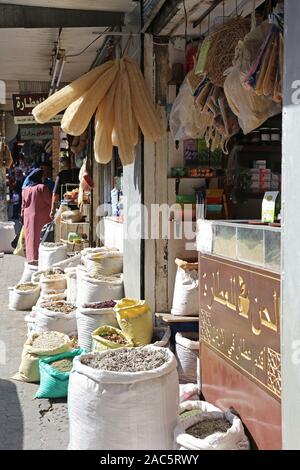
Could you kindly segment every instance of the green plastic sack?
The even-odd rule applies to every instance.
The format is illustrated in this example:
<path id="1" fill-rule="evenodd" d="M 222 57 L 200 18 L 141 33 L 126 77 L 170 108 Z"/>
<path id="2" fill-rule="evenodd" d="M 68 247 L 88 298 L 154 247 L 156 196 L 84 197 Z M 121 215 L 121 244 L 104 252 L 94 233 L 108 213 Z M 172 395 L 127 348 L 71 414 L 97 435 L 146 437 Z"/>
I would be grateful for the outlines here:
<path id="1" fill-rule="evenodd" d="M 54 368 L 51 364 L 56 361 L 64 359 L 73 358 L 86 352 L 84 349 L 79 348 L 72 351 L 62 353 L 57 355 L 44 358 L 39 360 L 40 381 L 40 385 L 35 395 L 35 398 L 57 398 L 66 397 L 68 392 L 68 387 L 70 371 L 68 372 L 62 372 Z"/>
<path id="2" fill-rule="evenodd" d="M 92 332 L 92 352 L 101 352 L 105 350 L 112 349 L 132 347 L 134 346 L 132 342 L 128 338 L 122 331 L 112 326 L 105 325 L 98 328 Z M 102 336 L 106 333 L 114 333 L 119 335 L 124 338 L 127 342 L 127 344 L 123 345 L 116 343 L 106 339 Z"/>

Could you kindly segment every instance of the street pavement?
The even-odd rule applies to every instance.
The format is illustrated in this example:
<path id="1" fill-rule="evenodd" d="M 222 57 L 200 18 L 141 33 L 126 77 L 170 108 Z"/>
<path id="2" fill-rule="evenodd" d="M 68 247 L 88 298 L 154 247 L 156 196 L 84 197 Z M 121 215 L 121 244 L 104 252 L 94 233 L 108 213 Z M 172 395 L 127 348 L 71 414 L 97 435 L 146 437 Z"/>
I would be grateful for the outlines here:
<path id="1" fill-rule="evenodd" d="M 67 449 L 68 441 L 68 427 L 67 404 L 65 399 L 33 399 L 39 385 L 14 381 L 11 377 L 18 371 L 23 345 L 27 337 L 27 328 L 24 319 L 28 312 L 9 311 L 8 306 L 8 287 L 14 285 L 20 280 L 24 266 L 24 258 L 11 255 L 6 255 L 0 259 L 0 393 L 0 450 L 7 449 L 42 450 L 59 449 L 57 450 Z"/>

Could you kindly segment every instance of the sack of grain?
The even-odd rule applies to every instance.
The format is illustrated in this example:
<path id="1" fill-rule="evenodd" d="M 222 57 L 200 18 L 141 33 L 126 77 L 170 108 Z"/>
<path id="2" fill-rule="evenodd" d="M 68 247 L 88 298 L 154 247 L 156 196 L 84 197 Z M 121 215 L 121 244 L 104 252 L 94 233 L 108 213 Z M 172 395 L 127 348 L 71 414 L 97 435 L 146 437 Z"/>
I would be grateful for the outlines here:
<path id="1" fill-rule="evenodd" d="M 42 295 L 46 295 L 54 291 L 59 292 L 63 292 L 66 290 L 67 286 L 67 282 L 66 275 L 64 274 L 52 274 L 52 270 L 50 273 L 46 272 L 41 275 L 40 280 L 41 293 Z"/>
<path id="2" fill-rule="evenodd" d="M 29 263 L 30 262 L 25 262 L 24 265 L 24 270 L 21 279 L 19 283 L 20 284 L 28 282 L 32 282 L 32 276 L 38 271 L 38 267 L 36 263 L 35 262 Z"/>
<path id="3" fill-rule="evenodd" d="M 85 268 L 78 266 L 77 268 L 77 282 L 80 287 L 77 291 L 77 297 L 76 304 L 79 306 L 93 302 L 100 302 L 112 299 L 120 299 L 124 296 L 123 275 L 119 274 L 111 276 L 100 276 L 96 278 L 89 276 Z"/>
<path id="4" fill-rule="evenodd" d="M 45 270 L 53 266 L 54 264 L 67 259 L 67 244 L 62 243 L 43 242 L 45 243 L 40 243 L 39 250 L 39 260 L 38 264 L 39 270 Z"/>
<path id="5" fill-rule="evenodd" d="M 127 338 L 131 339 L 135 346 L 142 346 L 150 343 L 153 335 L 153 315 L 145 301 L 134 299 L 124 298 L 117 302 L 114 308 L 120 328 Z"/>
<path id="6" fill-rule="evenodd" d="M 30 314 L 26 315 L 24 318 L 24 320 L 27 326 L 27 337 L 30 337 L 33 332 L 34 334 L 35 330 L 35 314 L 34 312 L 30 312 Z"/>
<path id="7" fill-rule="evenodd" d="M 229 411 L 224 413 L 220 411 L 202 411 L 204 412 L 180 420 L 174 431 L 174 436 L 176 444 L 176 448 L 180 450 L 249 450 L 250 446 L 249 441 L 245 434 L 243 425 L 240 419 Z"/>
<path id="8" fill-rule="evenodd" d="M 32 309 L 35 313 L 35 332 L 57 331 L 69 335 L 73 334 L 77 334 L 76 311 L 76 307 L 74 304 L 64 301 L 51 301 L 47 302 L 43 302 Z"/>
<path id="9" fill-rule="evenodd" d="M 18 373 L 13 378 L 17 380 L 28 382 L 38 382 L 40 378 L 39 371 L 39 359 L 46 356 L 52 356 L 67 351 L 71 349 L 71 342 L 69 337 L 59 332 L 50 331 L 43 333 L 33 333 L 27 340 L 24 345 L 22 355 L 21 362 Z"/>
<path id="10" fill-rule="evenodd" d="M 100 275 L 111 276 L 109 275 L 119 274 L 123 272 L 123 254 L 119 252 L 115 251 L 109 251 L 105 252 L 101 252 L 89 254 L 88 253 L 85 259 L 85 265 L 88 271 L 95 269 Z"/>
<path id="11" fill-rule="evenodd" d="M 170 348 L 171 334 L 171 330 L 169 326 L 167 327 L 154 327 L 152 339 L 152 345 L 154 346 Z"/>
<path id="12" fill-rule="evenodd" d="M 197 383 L 197 359 L 199 355 L 199 337 L 198 333 L 182 333 L 178 332 L 175 336 L 175 352 L 178 365 L 179 381 L 181 383 Z"/>
<path id="13" fill-rule="evenodd" d="M 67 281 L 67 286 L 66 295 L 67 301 L 76 303 L 77 293 L 77 274 L 76 267 L 65 268 L 66 279 Z"/>
<path id="14" fill-rule="evenodd" d="M 73 349 L 75 350 L 66 352 L 53 356 L 43 358 L 39 360 L 40 385 L 35 395 L 35 398 L 59 398 L 66 397 L 68 393 L 69 376 L 73 365 L 73 358 L 85 352 L 83 349 Z"/>
<path id="15" fill-rule="evenodd" d="M 115 313 L 113 308 L 117 302 L 111 301 L 106 302 L 86 304 L 78 308 L 76 312 L 77 327 L 78 333 L 78 342 L 79 346 L 83 348 L 87 351 L 92 351 L 92 332 L 98 328 L 105 325 L 116 327 L 118 326 Z"/>
<path id="16" fill-rule="evenodd" d="M 119 329 L 112 326 L 105 325 L 100 327 L 93 331 L 91 335 L 92 343 L 92 352 L 101 352 L 105 350 L 112 349 L 133 347 L 134 345 L 128 337 Z"/>
<path id="17" fill-rule="evenodd" d="M 37 306 L 45 302 L 50 302 L 63 301 L 67 300 L 65 291 L 60 292 L 56 291 L 53 294 L 51 290 L 50 293 L 46 294 L 40 296 L 36 304 L 36 306 Z"/>
<path id="18" fill-rule="evenodd" d="M 176 275 L 172 307 L 171 312 L 173 315 L 190 316 L 199 315 L 198 286 L 199 286 L 198 275 L 198 263 L 189 263 L 182 260 L 176 259 L 175 262 L 177 265 L 177 271 Z"/>
<path id="19" fill-rule="evenodd" d="M 14 250 L 11 244 L 15 237 L 16 236 L 15 231 L 15 223 L 13 222 L 1 222 L 0 220 L 0 252 L 9 253 L 13 253 Z"/>
<path id="20" fill-rule="evenodd" d="M 178 379 L 175 356 L 167 349 L 150 346 L 141 348 L 119 349 L 84 355 L 75 358 L 69 382 L 68 404 L 70 429 L 70 436 L 69 449 L 76 450 L 104 449 L 115 450 L 173 450 L 173 434 L 178 414 Z"/>
<path id="21" fill-rule="evenodd" d="M 35 305 L 40 295 L 40 289 L 39 285 L 29 282 L 27 283 L 19 284 L 13 287 L 8 287 L 9 293 L 9 309 L 12 310 L 24 311 L 29 310 Z"/>

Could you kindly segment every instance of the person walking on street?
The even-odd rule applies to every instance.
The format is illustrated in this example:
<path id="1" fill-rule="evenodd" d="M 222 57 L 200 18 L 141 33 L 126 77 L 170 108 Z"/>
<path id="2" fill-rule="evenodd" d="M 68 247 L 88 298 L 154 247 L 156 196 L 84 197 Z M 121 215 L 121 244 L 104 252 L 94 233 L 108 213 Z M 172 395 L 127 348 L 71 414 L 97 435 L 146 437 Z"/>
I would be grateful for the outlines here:
<path id="1" fill-rule="evenodd" d="M 43 171 L 40 169 L 36 169 L 31 172 L 28 185 L 23 191 L 22 196 L 22 212 L 25 237 L 26 255 L 27 262 L 33 262 L 38 260 L 38 252 L 39 248 L 41 231 L 44 225 L 50 222 L 50 218 L 49 215 L 51 207 L 51 194 L 47 186 L 43 182 Z"/>

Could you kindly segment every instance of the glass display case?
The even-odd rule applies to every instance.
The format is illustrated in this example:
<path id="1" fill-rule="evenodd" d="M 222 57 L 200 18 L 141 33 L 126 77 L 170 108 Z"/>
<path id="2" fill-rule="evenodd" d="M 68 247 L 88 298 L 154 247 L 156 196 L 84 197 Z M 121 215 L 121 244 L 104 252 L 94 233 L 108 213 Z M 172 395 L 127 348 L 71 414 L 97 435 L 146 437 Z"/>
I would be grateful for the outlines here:
<path id="1" fill-rule="evenodd" d="M 198 220 L 197 225 L 197 250 L 203 253 L 207 253 L 262 268 L 279 273 L 281 261 L 281 228 L 260 224 L 252 224 L 247 221 L 218 221 Z"/>

